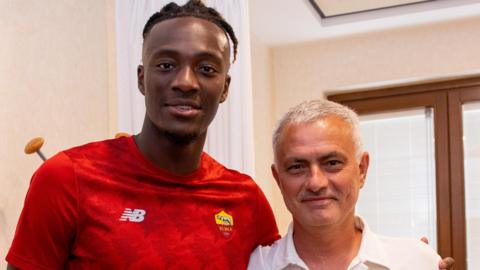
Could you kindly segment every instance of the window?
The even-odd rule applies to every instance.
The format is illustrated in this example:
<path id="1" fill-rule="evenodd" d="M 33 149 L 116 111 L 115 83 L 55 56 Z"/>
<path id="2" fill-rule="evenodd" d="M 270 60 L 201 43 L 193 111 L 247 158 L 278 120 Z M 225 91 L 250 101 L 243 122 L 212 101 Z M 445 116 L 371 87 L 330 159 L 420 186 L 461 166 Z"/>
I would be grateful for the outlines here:
<path id="1" fill-rule="evenodd" d="M 360 115 L 362 135 L 366 148 L 371 154 L 371 166 L 365 187 L 360 196 L 357 210 L 371 224 L 373 230 L 383 234 L 415 237 L 425 235 L 429 237 L 441 256 L 452 256 L 456 259 L 455 269 L 480 269 L 480 251 L 480 139 L 480 77 L 458 79 L 344 94 L 330 95 L 329 99 L 342 103 L 356 110 Z"/>
<path id="2" fill-rule="evenodd" d="M 383 113 L 360 116 L 360 128 L 365 150 L 369 152 L 372 161 L 367 176 L 366 182 L 361 192 L 357 206 L 357 214 L 365 218 L 373 231 L 384 235 L 419 238 L 423 236 L 427 236 L 432 246 L 437 247 L 436 224 L 436 212 L 430 209 L 436 209 L 435 178 L 435 163 L 433 121 L 433 109 L 415 109 L 394 113 Z M 398 192 L 400 189 L 407 192 Z"/>
<path id="3" fill-rule="evenodd" d="M 480 260 L 473 255 L 480 254 L 480 167 L 478 166 L 480 163 L 480 102 L 466 104 L 462 106 L 464 155 L 465 181 L 465 208 L 466 228 L 467 250 L 467 264 L 470 269 L 480 269 Z"/>

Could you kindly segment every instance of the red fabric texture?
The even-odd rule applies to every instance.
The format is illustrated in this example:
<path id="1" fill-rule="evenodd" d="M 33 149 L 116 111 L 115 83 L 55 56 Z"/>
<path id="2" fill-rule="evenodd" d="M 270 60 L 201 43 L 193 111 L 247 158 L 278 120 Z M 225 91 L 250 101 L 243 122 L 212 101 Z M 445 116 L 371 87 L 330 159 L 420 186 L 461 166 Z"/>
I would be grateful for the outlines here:
<path id="1" fill-rule="evenodd" d="M 246 269 L 250 254 L 257 245 L 270 244 L 279 237 L 272 211 L 262 192 L 249 176 L 225 168 L 203 152 L 200 169 L 186 176 L 177 176 L 160 169 L 144 158 L 136 146 L 133 137 L 124 138 L 92 143 L 61 152 L 44 163 L 33 176 L 11 248 L 6 258 L 9 263 L 23 269 Z"/>

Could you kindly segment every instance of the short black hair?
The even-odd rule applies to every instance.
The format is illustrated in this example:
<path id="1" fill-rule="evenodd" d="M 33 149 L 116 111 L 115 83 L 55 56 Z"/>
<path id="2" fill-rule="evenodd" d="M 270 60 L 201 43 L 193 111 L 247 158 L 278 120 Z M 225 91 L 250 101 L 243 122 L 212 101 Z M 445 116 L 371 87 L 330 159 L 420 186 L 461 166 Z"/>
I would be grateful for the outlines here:
<path id="1" fill-rule="evenodd" d="M 234 61 L 236 60 L 238 41 L 231 26 L 223 17 L 219 12 L 212 8 L 205 6 L 201 0 L 189 0 L 184 6 L 180 6 L 173 2 L 171 2 L 163 7 L 160 11 L 153 14 L 146 23 L 143 30 L 143 39 L 145 40 L 154 25 L 158 23 L 169 19 L 181 17 L 194 17 L 207 20 L 215 24 L 223 30 L 229 36 L 233 43 L 234 53 L 233 51 Z"/>

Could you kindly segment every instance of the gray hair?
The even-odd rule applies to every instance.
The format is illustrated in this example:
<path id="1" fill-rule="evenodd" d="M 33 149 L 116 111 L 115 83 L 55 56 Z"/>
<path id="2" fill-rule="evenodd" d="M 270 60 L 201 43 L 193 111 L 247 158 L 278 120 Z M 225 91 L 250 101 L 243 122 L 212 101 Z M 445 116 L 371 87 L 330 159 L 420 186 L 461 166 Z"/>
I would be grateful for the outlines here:
<path id="1" fill-rule="evenodd" d="M 310 123 L 327 117 L 328 116 L 336 116 L 343 120 L 350 125 L 355 146 L 355 155 L 359 160 L 363 152 L 363 147 L 360 134 L 358 115 L 351 109 L 346 106 L 324 99 L 319 99 L 317 100 L 305 101 L 289 109 L 289 110 L 278 122 L 274 130 L 272 141 L 274 151 L 276 151 L 279 137 L 286 125 L 292 123 L 297 124 Z"/>

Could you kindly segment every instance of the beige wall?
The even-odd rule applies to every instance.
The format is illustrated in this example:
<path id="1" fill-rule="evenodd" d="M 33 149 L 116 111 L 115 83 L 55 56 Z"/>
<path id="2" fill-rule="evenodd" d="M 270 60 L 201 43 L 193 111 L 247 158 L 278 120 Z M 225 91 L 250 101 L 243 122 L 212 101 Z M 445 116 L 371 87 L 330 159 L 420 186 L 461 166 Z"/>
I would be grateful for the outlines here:
<path id="1" fill-rule="evenodd" d="M 43 148 L 45 154 L 50 157 L 60 150 L 89 141 L 111 137 L 115 129 L 114 84 L 114 31 L 114 0 L 97 0 L 69 1 L 60 0 L 38 1 L 23 1 L 5 0 L 0 2 L 0 60 L 0 135 L 0 268 L 5 268 L 4 258 L 12 238 L 31 175 L 42 162 L 37 156 L 28 156 L 23 153 L 24 144 L 34 136 L 43 136 L 46 142 Z"/>
<path id="2" fill-rule="evenodd" d="M 303 100 L 321 97 L 324 91 L 352 85 L 394 80 L 401 80 L 419 77 L 438 77 L 480 69 L 480 16 L 406 28 L 400 28 L 388 31 L 376 32 L 325 40 L 304 44 L 273 48 L 273 57 L 276 98 L 276 116 L 280 115 L 289 107 Z"/>
<path id="3" fill-rule="evenodd" d="M 322 40 L 314 42 L 269 48 L 258 39 L 253 39 L 252 48 L 254 55 L 252 62 L 254 71 L 253 88 L 255 100 L 254 110 L 256 121 L 265 121 L 262 125 L 270 127 L 290 107 L 304 100 L 324 97 L 324 92 L 361 84 L 408 80 L 421 77 L 426 78 L 447 76 L 453 74 L 476 72 L 480 71 L 480 17 L 472 17 L 405 28 L 399 28 L 388 31 L 366 33 Z M 258 176 L 270 175 L 269 167 L 266 161 L 271 159 L 271 154 L 264 146 L 266 138 L 260 123 L 255 122 L 256 158 L 257 163 L 256 172 Z M 290 217 L 284 209 L 283 203 L 273 191 L 270 200 L 276 214 L 281 232 L 285 233 Z M 266 101 L 264 87 L 272 90 L 272 101 Z M 270 123 L 263 113 L 270 113 Z M 264 187 L 269 190 L 275 190 L 274 186 Z M 269 80 L 261 77 L 266 72 Z"/>
<path id="4" fill-rule="evenodd" d="M 251 37 L 252 49 L 252 72 L 254 120 L 255 156 L 255 170 L 256 174 L 255 178 L 265 194 L 274 210 L 275 216 L 281 232 L 286 232 L 286 224 L 288 224 L 290 217 L 284 206 L 282 198 L 270 171 L 270 167 L 273 161 L 273 157 L 271 143 L 271 134 L 275 124 L 275 116 L 274 118 L 275 106 L 274 102 L 275 96 L 273 74 L 273 65 L 272 50 L 256 36 L 253 33 Z"/>

